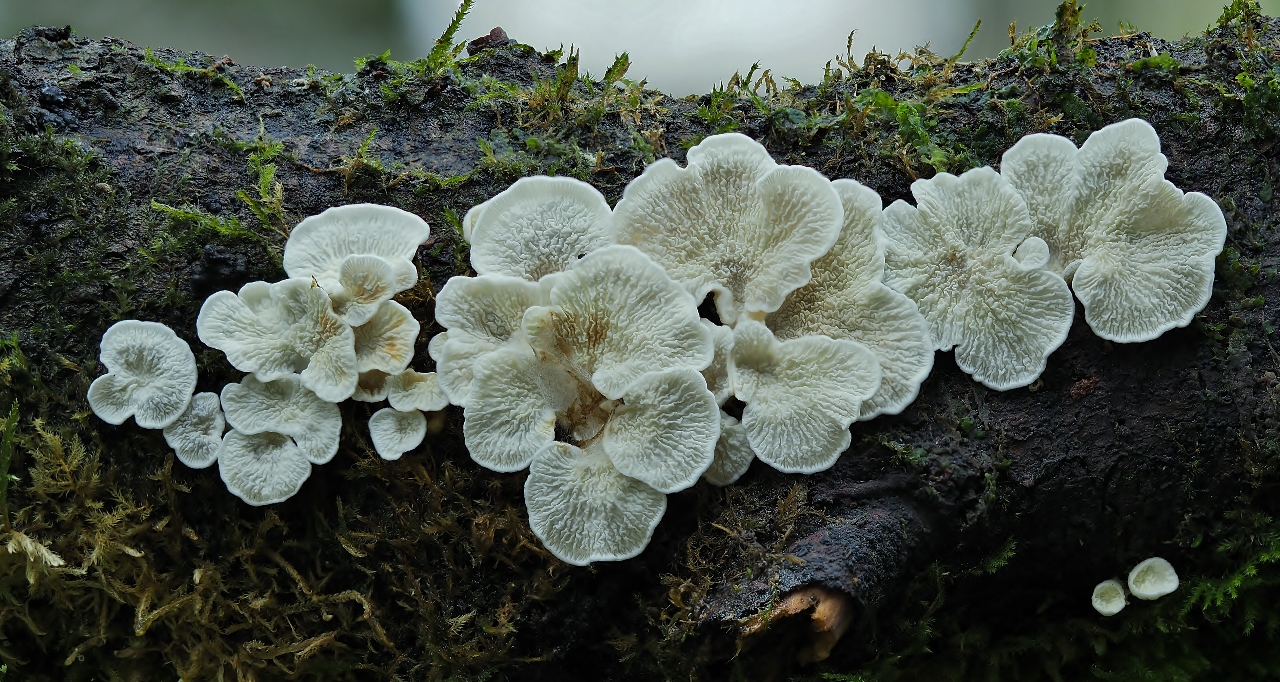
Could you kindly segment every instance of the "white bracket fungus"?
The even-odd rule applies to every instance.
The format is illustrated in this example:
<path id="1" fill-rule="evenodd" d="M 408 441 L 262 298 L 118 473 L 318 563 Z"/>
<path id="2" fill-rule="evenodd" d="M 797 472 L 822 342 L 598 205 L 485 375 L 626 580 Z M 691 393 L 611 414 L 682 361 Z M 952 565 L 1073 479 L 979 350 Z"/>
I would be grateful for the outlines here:
<path id="1" fill-rule="evenodd" d="M 535 455 L 553 442 L 559 413 L 568 409 L 578 397 L 578 389 L 573 378 L 556 364 L 541 362 L 530 349 L 513 346 L 487 354 L 474 367 L 474 384 L 464 411 L 463 429 L 466 446 L 472 458 L 486 468 L 501 472 L 514 472 L 528 467 Z"/>
<path id="2" fill-rule="evenodd" d="M 688 167 L 682 168 L 669 158 L 656 161 L 626 187 L 613 215 L 617 242 L 640 247 L 700 302 L 712 291 L 721 322 L 733 326 L 741 315 L 769 313 L 780 308 L 786 295 L 810 281 L 810 263 L 826 252 L 839 235 L 842 211 L 840 200 L 825 177 L 810 167 L 777 165 L 762 145 L 743 134 L 712 135 L 688 150 Z"/>
<path id="3" fill-rule="evenodd" d="M 216 292 L 204 302 L 196 322 L 198 336 L 205 344 L 223 351 L 236 369 L 254 373 L 258 380 L 268 382 L 300 371 L 303 385 L 328 402 L 338 402 L 351 396 L 356 389 L 358 375 L 353 332 L 331 309 L 328 296 L 322 288 L 313 286 L 311 279 L 290 279 L 268 285 L 257 282 L 245 285 L 237 295 L 227 291 Z"/>
<path id="4" fill-rule="evenodd" d="M 671 493 L 691 487 L 713 462 L 715 446 L 719 435 L 720 413 L 713 394 L 708 390 L 701 375 L 694 370 L 679 369 L 646 374 L 628 388 L 622 398 L 622 404 L 614 409 L 604 428 L 601 441 L 606 454 L 622 474 L 642 481 L 660 492 Z"/>
<path id="5" fill-rule="evenodd" d="M 1168 594 L 1176 590 L 1179 584 L 1179 579 L 1176 572 L 1169 562 L 1160 557 L 1152 557 L 1141 562 L 1130 571 L 1127 580 L 1129 591 L 1136 598 L 1146 600 L 1153 600 Z"/>
<path id="6" fill-rule="evenodd" d="M 415 448 L 422 443 L 426 432 L 426 421 L 421 411 L 415 410 L 403 411 L 392 408 L 383 408 L 374 413 L 369 420 L 369 429 L 376 453 L 385 460 L 397 460 L 405 453 Z"/>
<path id="7" fill-rule="evenodd" d="M 273 432 L 248 434 L 232 429 L 224 438 L 218 456 L 219 473 L 229 491 L 250 505 L 259 506 L 281 502 L 296 494 L 310 474 L 311 464 L 293 440 L 285 435 Z"/>
<path id="8" fill-rule="evenodd" d="M 1047 242 L 1051 256 L 1048 267 L 1068 280 L 1083 305 L 1087 322 L 1099 336 L 1119 343 L 1152 340 L 1171 328 L 1186 326 L 1207 303 L 1211 294 L 1216 258 L 1225 244 L 1226 222 L 1215 201 L 1197 192 L 1184 193 L 1163 177 L 1168 164 L 1155 129 L 1142 119 L 1128 119 L 1093 132 L 1078 150 L 1070 140 L 1051 134 L 1027 135 L 1003 155 L 1000 172 L 1024 195 L 1039 235 Z"/>
<path id="9" fill-rule="evenodd" d="M 1091 601 L 1093 608 L 1103 616 L 1111 616 L 1120 612 L 1127 604 L 1124 586 L 1118 580 L 1110 579 L 1097 584 L 1093 591 Z"/>
<path id="10" fill-rule="evenodd" d="M 736 396 L 745 403 L 742 422 L 752 449 L 759 459 L 783 472 L 809 474 L 829 468 L 849 445 L 851 438 L 849 427 L 859 414 L 862 402 L 876 393 L 881 381 L 881 371 L 876 355 L 858 342 L 815 335 L 779 342 L 763 323 L 744 319 L 735 328 L 732 371 Z"/>
<path id="11" fill-rule="evenodd" d="M 1015 188 L 989 167 L 971 169 L 959 177 L 946 173 L 911 184 L 917 207 L 898 200 L 885 210 L 882 224 L 887 241 L 885 283 L 914 300 L 929 324 L 935 349 L 955 351 L 955 359 L 960 368 L 991 389 L 1006 390 L 1031 384 L 1043 371 L 1049 354 L 1065 341 L 1075 311 L 1070 289 L 1060 276 L 1036 267 L 1044 250 L 1033 242 L 1023 254 L 1025 263 L 1015 258 L 1015 251 L 1031 235 L 1033 227 L 1027 205 Z"/>
<path id="12" fill-rule="evenodd" d="M 431 412 L 444 410 L 449 404 L 448 399 L 439 386 L 437 373 L 423 373 L 410 369 L 389 377 L 387 381 L 387 398 L 392 408 L 402 411 L 416 410 Z"/>
<path id="13" fill-rule="evenodd" d="M 362 372 L 376 370 L 391 374 L 397 374 L 406 369 L 413 358 L 416 340 L 420 330 L 420 324 L 404 306 L 394 301 L 385 301 L 364 324 L 353 329 L 357 371 Z"/>
<path id="14" fill-rule="evenodd" d="M 357 402 L 363 402 L 374 403 L 386 400 L 389 394 L 389 383 L 390 375 L 380 370 L 375 369 L 359 373 L 356 389 L 350 397 Z"/>
<path id="15" fill-rule="evenodd" d="M 507 189 L 469 211 L 463 223 L 468 226 L 465 237 L 471 244 L 470 257 L 473 268 L 480 275 L 493 274 L 512 276 L 536 282 L 545 275 L 569 269 L 582 255 L 614 243 L 611 228 L 611 210 L 602 194 L 589 184 L 573 178 L 537 176 L 519 179 Z"/>
<path id="16" fill-rule="evenodd" d="M 704 474 L 704 478 L 710 483 L 717 486 L 727 486 L 737 481 L 748 469 L 756 454 L 752 449 L 745 429 L 737 419 L 721 411 L 720 416 L 720 435 L 715 447 L 713 462 Z"/>
<path id="17" fill-rule="evenodd" d="M 206 468 L 216 461 L 225 428 L 225 421 L 218 394 L 203 392 L 194 395 L 187 408 L 179 418 L 163 429 L 164 438 L 181 462 L 187 466 L 196 469 Z"/>
<path id="18" fill-rule="evenodd" d="M 813 279 L 810 283 L 790 294 L 779 310 L 767 317 L 767 325 L 782 340 L 814 334 L 855 341 L 864 345 L 877 356 L 883 375 L 880 390 L 862 404 L 859 420 L 867 420 L 882 414 L 898 414 L 915 399 L 921 385 L 932 369 L 935 351 L 927 322 L 914 301 L 883 284 L 885 241 L 879 226 L 882 213 L 882 201 L 876 192 L 852 180 L 836 180 L 831 183 L 840 197 L 845 213 L 840 236 L 830 251 L 812 264 Z"/>
<path id="19" fill-rule="evenodd" d="M 666 496 L 642 482 L 625 476 L 618 471 L 598 444 L 582 449 L 566 443 L 553 443 L 546 448 L 533 460 L 525 486 L 525 498 L 531 529 L 553 555 L 569 564 L 584 566 L 595 561 L 614 561 L 634 557 L 644 549 L 665 512 Z"/>
<path id="20" fill-rule="evenodd" d="M 290 374 L 268 383 L 260 381 L 250 374 L 238 384 L 228 384 L 222 389 L 221 400 L 226 420 L 235 430 L 247 435 L 269 432 L 279 433 L 293 438 L 308 461 L 315 464 L 325 464 L 333 458 L 338 449 L 342 420 L 337 405 L 323 400 L 304 386 L 299 377 Z"/>
<path id="21" fill-rule="evenodd" d="M 109 372 L 95 379 L 88 390 L 87 398 L 91 408 L 98 417 L 111 424 L 119 425 L 132 416 L 139 427 L 155 429 L 164 428 L 178 419 L 187 408 L 196 384 L 197 370 L 194 356 L 188 344 L 164 324 L 135 320 L 125 320 L 113 324 L 103 335 L 100 348 L 100 361 Z"/>

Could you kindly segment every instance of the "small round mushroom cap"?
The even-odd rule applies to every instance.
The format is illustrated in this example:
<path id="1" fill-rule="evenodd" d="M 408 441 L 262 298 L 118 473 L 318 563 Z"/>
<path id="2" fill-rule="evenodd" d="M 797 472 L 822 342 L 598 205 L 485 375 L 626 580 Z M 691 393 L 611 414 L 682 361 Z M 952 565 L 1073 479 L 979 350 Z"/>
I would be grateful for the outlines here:
<path id="1" fill-rule="evenodd" d="M 1046 270 L 1030 268 L 1015 258 L 1015 250 L 1029 237 L 1033 228 L 1025 202 L 1014 187 L 989 167 L 971 169 L 958 177 L 944 172 L 911 185 L 918 207 L 899 200 L 885 210 L 882 225 L 886 240 L 885 283 L 914 301 L 928 322 L 935 349 L 955 351 L 956 363 L 976 380 L 995 390 L 1006 390 L 1031 384 L 1045 368 L 1048 355 L 1065 341 L 1075 311 L 1070 289 L 1060 276 Z M 1035 256 L 1028 257 L 1027 265 L 1035 264 Z"/>
<path id="2" fill-rule="evenodd" d="M 617 242 L 637 246 L 651 257 L 700 302 L 713 291 L 720 321 L 731 326 L 745 313 L 766 313 L 779 309 L 786 295 L 810 280 L 810 263 L 825 253 L 839 235 L 842 212 L 840 200 L 825 177 L 810 167 L 777 165 L 763 146 L 740 133 L 712 135 L 688 151 L 688 167 L 682 168 L 669 158 L 656 161 L 626 187 L 613 215 Z"/>
<path id="3" fill-rule="evenodd" d="M 1144 600 L 1153 600 L 1168 594 L 1176 590 L 1179 584 L 1179 579 L 1176 572 L 1170 563 L 1162 558 L 1152 557 L 1141 562 L 1130 571 L 1127 582 L 1130 593 L 1136 598 Z"/>
<path id="4" fill-rule="evenodd" d="M 463 223 L 470 226 L 469 234 L 471 263 L 478 274 L 498 274 L 536 281 L 546 275 L 568 269 L 585 254 L 613 243 L 611 228 L 612 212 L 603 195 L 589 184 L 573 178 L 563 177 L 534 176 L 519 179 L 507 189 L 469 211 Z"/>
<path id="5" fill-rule="evenodd" d="M 233 429 L 224 437 L 218 456 L 219 472 L 229 491 L 250 505 L 259 506 L 281 502 L 296 494 L 310 474 L 311 464 L 291 438 L 283 434 L 268 432 L 248 435 Z"/>
<path id="6" fill-rule="evenodd" d="M 417 410 L 428 412 L 444 410 L 449 403 L 448 399 L 440 388 L 436 372 L 422 373 L 410 369 L 390 377 L 388 383 L 388 393 L 387 397 L 392 408 L 402 411 Z"/>
<path id="7" fill-rule="evenodd" d="M 885 240 L 880 228 L 882 201 L 876 192 L 852 180 L 843 179 L 831 182 L 840 197 L 844 211 L 844 221 L 840 236 L 829 252 L 812 264 L 813 280 L 788 296 L 781 308 L 767 317 L 767 324 L 779 339 L 786 340 L 814 334 L 859 342 L 875 353 L 882 371 L 882 383 L 876 394 L 862 404 L 859 420 L 867 420 L 882 414 L 898 414 L 915 399 L 921 385 L 932 369 L 935 350 L 927 322 L 913 300 L 883 284 Z"/>
<path id="8" fill-rule="evenodd" d="M 329 298 L 323 288 L 314 286 L 310 278 L 274 282 L 265 291 L 260 283 L 249 283 L 237 295 L 227 291 L 216 292 L 205 301 L 197 319 L 197 333 L 205 344 L 223 351 L 236 369 L 254 373 L 259 380 L 268 381 L 299 372 L 304 385 L 326 401 L 339 402 L 351 396 L 357 386 L 358 374 L 352 329 L 333 312 Z"/>
<path id="9" fill-rule="evenodd" d="M 1070 140 L 1051 134 L 1027 135 L 1002 156 L 1001 172 L 1025 197 L 1039 237 L 1044 237 L 1050 253 L 1048 268 L 1066 278 L 1083 305 L 1087 322 L 1099 336 L 1119 343 L 1152 340 L 1172 328 L 1186 326 L 1207 303 L 1211 295 L 1216 259 L 1225 242 L 1226 222 L 1215 201 L 1197 192 L 1184 193 L 1163 177 L 1168 164 L 1155 129 L 1142 119 L 1128 119 L 1095 131 L 1078 150 Z"/>
<path id="10" fill-rule="evenodd" d="M 293 438 L 307 459 L 314 464 L 324 464 L 331 460 L 338 450 L 342 419 L 337 405 L 323 400 L 304 386 L 298 375 L 287 375 L 271 382 L 262 382 L 252 375 L 248 375 L 239 383 L 227 384 L 221 391 L 221 401 L 227 422 L 236 430 L 247 435 L 269 432 L 281 433 Z"/>
<path id="11" fill-rule="evenodd" d="M 339 266 L 338 277 L 339 287 L 328 291 L 334 311 L 349 325 L 356 326 L 364 324 L 378 311 L 382 304 L 390 299 L 397 290 L 396 273 L 391 264 L 381 257 L 365 254 L 358 254 L 345 257 Z"/>
<path id="12" fill-rule="evenodd" d="M 608 399 L 617 399 L 643 374 L 659 370 L 686 368 L 701 372 L 714 358 L 711 331 L 701 323 L 694 299 L 647 256 L 634 247 L 613 245 L 590 253 L 569 270 L 543 279 L 550 284 L 550 306 L 532 306 L 524 316 L 524 329 L 531 345 L 561 362 L 581 381 L 588 382 Z"/>
<path id="13" fill-rule="evenodd" d="M 737 395 L 746 405 L 742 419 L 751 447 L 759 459 L 783 472 L 809 474 L 824 470 L 832 466 L 851 441 L 849 427 L 859 414 L 862 402 L 874 395 L 882 381 L 878 359 L 870 350 L 857 342 L 815 335 L 779 342 L 763 323 L 743 319 L 735 329 L 733 380 Z"/>
<path id="14" fill-rule="evenodd" d="M 701 374 L 693 370 L 680 369 L 646 374 L 630 386 L 604 426 L 602 442 L 606 454 L 622 474 L 640 480 L 662 493 L 671 493 L 691 487 L 712 463 L 720 426 L 719 409 Z"/>
<path id="15" fill-rule="evenodd" d="M 721 424 L 719 437 L 716 444 L 713 463 L 704 474 L 704 478 L 711 484 L 722 487 L 733 484 L 745 474 L 755 457 L 745 429 L 738 420 L 722 411 L 720 415 Z"/>
<path id="16" fill-rule="evenodd" d="M 582 450 L 572 445 L 557 442 L 547 445 L 533 461 L 525 485 L 525 498 L 531 529 L 553 555 L 571 565 L 584 566 L 596 561 L 615 561 L 631 558 L 643 551 L 666 510 L 666 496 L 640 481 L 624 476 L 614 466 L 598 443 Z"/>
<path id="17" fill-rule="evenodd" d="M 527 467 L 537 453 L 554 440 L 558 413 L 568 408 L 578 398 L 578 383 L 554 362 L 542 362 L 530 349 L 513 346 L 487 354 L 476 363 L 471 394 L 464 411 L 463 435 L 466 446 L 472 458 L 480 465 L 497 472 L 514 472 Z"/>
<path id="18" fill-rule="evenodd" d="M 403 305 L 395 301 L 385 301 L 368 321 L 353 330 L 355 351 L 358 371 L 379 370 L 393 375 L 405 370 L 413 358 L 416 340 L 420 330 L 420 324 Z"/>
<path id="19" fill-rule="evenodd" d="M 216 462 L 225 427 L 225 421 L 218 395 L 210 392 L 194 394 L 189 405 L 179 418 L 163 429 L 164 438 L 181 462 L 187 466 L 196 469 L 206 468 Z"/>
<path id="20" fill-rule="evenodd" d="M 436 362 L 439 384 L 452 404 L 466 407 L 471 390 L 473 366 L 481 357 L 506 345 L 521 332 L 523 316 L 530 307 L 548 303 L 547 287 L 518 278 L 502 275 L 484 275 L 475 278 L 456 276 L 448 280 L 438 295 L 435 311 L 437 322 L 449 331 L 433 336 L 429 344 L 429 353 Z"/>
<path id="21" fill-rule="evenodd" d="M 1117 614 L 1126 606 L 1127 602 L 1124 587 L 1118 580 L 1110 579 L 1097 584 L 1093 591 L 1091 602 L 1096 611 L 1104 616 L 1111 616 Z"/>
<path id="22" fill-rule="evenodd" d="M 395 273 L 396 292 L 411 288 L 417 280 L 417 270 L 411 261 L 420 245 L 428 239 L 430 232 L 428 224 L 414 214 L 393 207 L 374 204 L 354 204 L 330 208 L 318 215 L 305 218 L 291 231 L 283 253 L 283 265 L 290 278 L 316 278 L 322 287 L 333 291 L 341 287 L 340 269 L 347 256 L 366 254 L 380 257 L 391 265 Z"/>
<path id="23" fill-rule="evenodd" d="M 417 447 L 422 443 L 426 432 L 426 419 L 419 410 L 403 411 L 391 408 L 383 408 L 374 413 L 369 419 L 369 429 L 376 452 L 385 460 L 397 460 L 405 453 Z"/>
<path id="24" fill-rule="evenodd" d="M 376 403 L 387 399 L 389 392 L 389 380 L 391 375 L 379 370 L 372 370 L 359 373 L 357 387 L 350 399 L 360 402 Z"/>
<path id="25" fill-rule="evenodd" d="M 139 427 L 157 429 L 166 427 L 179 418 L 187 408 L 196 384 L 197 370 L 194 356 L 188 344 L 166 326 L 160 323 L 134 320 L 125 320 L 113 324 L 103 335 L 100 348 L 100 360 L 109 372 L 94 380 L 86 395 L 91 408 L 98 417 L 111 424 L 119 425 L 132 416 Z"/>

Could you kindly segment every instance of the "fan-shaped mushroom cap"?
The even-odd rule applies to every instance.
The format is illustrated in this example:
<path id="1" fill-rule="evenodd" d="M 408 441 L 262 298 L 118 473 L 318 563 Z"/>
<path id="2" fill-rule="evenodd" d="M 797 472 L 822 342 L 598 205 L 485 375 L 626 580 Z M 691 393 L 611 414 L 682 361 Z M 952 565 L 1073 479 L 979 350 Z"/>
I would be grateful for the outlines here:
<path id="1" fill-rule="evenodd" d="M 260 381 L 270 381 L 300 371 L 303 384 L 325 400 L 336 403 L 351 396 L 357 386 L 358 376 L 353 331 L 332 311 L 327 293 L 308 279 L 289 279 L 264 287 L 259 283 L 246 284 L 239 295 L 226 291 L 215 292 L 203 304 L 196 323 L 198 335 L 205 344 L 223 351 L 236 369 L 254 373 Z"/>
<path id="2" fill-rule="evenodd" d="M 755 456 L 745 429 L 738 420 L 722 411 L 720 415 L 720 435 L 716 443 L 713 463 L 704 474 L 704 478 L 710 483 L 717 486 L 726 486 L 736 482 L 748 469 Z"/>
<path id="3" fill-rule="evenodd" d="M 271 432 L 248 434 L 232 429 L 223 439 L 217 462 L 220 475 L 229 491 L 250 505 L 259 506 L 281 502 L 296 494 L 310 474 L 311 464 L 291 438 L 285 435 Z"/>
<path id="4" fill-rule="evenodd" d="M 715 324 L 703 318 L 702 323 L 711 331 L 713 343 L 713 358 L 711 363 L 702 373 L 708 388 L 716 398 L 717 405 L 723 406 L 733 395 L 733 389 L 730 379 L 731 375 L 730 366 L 732 361 L 733 331 L 730 327 Z"/>
<path id="5" fill-rule="evenodd" d="M 637 246 L 649 255 L 700 302 L 713 291 L 720 321 L 733 326 L 744 313 L 767 313 L 778 309 L 787 294 L 810 281 L 809 264 L 829 249 L 840 231 L 841 203 L 827 179 L 810 167 L 777 165 L 762 145 L 743 135 L 734 133 L 710 136 L 688 151 L 688 165 L 683 169 L 670 159 L 658 160 L 627 186 L 613 213 L 617 242 Z"/>
<path id="6" fill-rule="evenodd" d="M 247 435 L 269 432 L 279 433 L 292 437 L 308 460 L 316 464 L 324 464 L 331 460 L 338 450 L 342 420 L 337 405 L 323 400 L 304 386 L 297 375 L 287 375 L 271 382 L 262 382 L 252 375 L 248 375 L 238 384 L 228 384 L 222 389 L 221 400 L 227 422 L 236 430 Z"/>
<path id="7" fill-rule="evenodd" d="M 642 482 L 625 476 L 616 469 L 598 443 L 582 450 L 570 444 L 556 442 L 549 445 L 533 460 L 525 486 L 525 498 L 531 529 L 553 555 L 569 564 L 583 566 L 595 561 L 615 561 L 635 557 L 646 547 L 666 508 L 666 496 Z"/>
<path id="8" fill-rule="evenodd" d="M 535 176 L 519 179 L 507 189 L 469 211 L 464 221 L 469 227 L 467 238 L 471 243 L 470 258 L 476 273 L 506 275 L 535 282 L 546 275 L 568 269 L 585 254 L 613 243 L 611 228 L 612 213 L 603 195 L 590 185 L 575 178 Z"/>
<path id="9" fill-rule="evenodd" d="M 1026 204 L 1016 190 L 990 167 L 972 169 L 959 177 L 946 173 L 911 184 L 918 208 L 899 200 L 885 210 L 882 225 L 887 241 L 885 283 L 915 301 L 928 323 L 935 348 L 946 351 L 954 347 L 957 364 L 978 381 L 999 391 L 1031 384 L 1045 368 L 1047 356 L 1065 340 L 1075 311 L 1070 290 L 1062 278 L 1052 272 L 1026 267 L 1015 258 L 1015 250 L 1031 234 L 1032 226 Z"/>
<path id="10" fill-rule="evenodd" d="M 1121 611 L 1127 604 L 1124 587 L 1118 580 L 1110 579 L 1097 584 L 1094 589 L 1091 600 L 1092 605 L 1102 616 L 1112 616 Z"/>
<path id="11" fill-rule="evenodd" d="M 761 460 L 783 472 L 811 474 L 830 467 L 851 442 L 849 426 L 858 416 L 862 402 L 874 395 L 882 379 L 877 356 L 858 342 L 815 335 L 779 342 L 763 323 L 743 319 L 735 329 L 733 380 L 737 397 L 747 404 L 741 419 L 752 449 Z"/>
<path id="12" fill-rule="evenodd" d="M 534 306 L 525 313 L 524 329 L 533 347 L 557 359 L 582 381 L 590 383 L 608 399 L 618 399 L 641 375 L 653 371 L 684 368 L 700 371 L 709 365 L 714 354 L 710 330 L 702 324 L 693 298 L 642 252 L 630 246 L 611 246 L 590 253 L 568 271 L 548 276 L 550 306 Z"/>
<path id="13" fill-rule="evenodd" d="M 680 369 L 646 374 L 630 386 L 623 395 L 622 404 L 614 409 L 604 427 L 602 442 L 606 454 L 622 474 L 640 480 L 662 493 L 671 493 L 691 487 L 712 463 L 720 426 L 719 409 L 702 376 L 694 370 Z"/>
<path id="14" fill-rule="evenodd" d="M 208 467 L 216 461 L 222 440 L 225 422 L 218 395 L 210 392 L 194 394 L 187 408 L 179 418 L 164 428 L 163 433 L 165 440 L 174 451 L 179 460 L 188 467 L 199 469 Z"/>
<path id="15" fill-rule="evenodd" d="M 429 238 L 430 230 L 426 222 L 414 214 L 393 207 L 374 204 L 354 204 L 329 208 L 320 214 L 303 219 L 291 232 L 283 253 L 283 265 L 290 278 L 316 278 L 322 287 L 335 292 L 342 287 L 340 271 L 344 260 L 349 256 L 362 254 L 376 256 L 386 261 L 395 272 L 395 293 L 412 287 L 417 280 L 417 270 L 411 261 L 419 246 Z"/>
<path id="16" fill-rule="evenodd" d="M 341 261 L 338 273 L 338 288 L 328 290 L 334 311 L 349 325 L 356 326 L 366 323 L 397 290 L 396 272 L 390 263 L 381 257 L 367 254 L 349 255 Z"/>
<path id="17" fill-rule="evenodd" d="M 933 366 L 934 348 L 928 325 L 914 301 L 883 284 L 885 240 L 879 229 L 882 203 L 878 193 L 852 180 L 836 180 L 831 183 L 841 198 L 844 211 L 843 229 L 831 250 L 812 264 L 813 280 L 788 296 L 782 307 L 767 317 L 767 325 L 782 340 L 816 334 L 859 342 L 876 354 L 882 371 L 882 383 L 876 394 L 862 404 L 859 420 L 866 420 L 882 414 L 898 414 L 915 399 L 921 384 L 928 376 Z"/>
<path id="18" fill-rule="evenodd" d="M 132 415 L 140 428 L 164 428 L 179 418 L 187 408 L 196 384 L 197 372 L 194 356 L 188 344 L 164 324 L 135 320 L 125 320 L 113 324 L 103 335 L 100 348 L 100 360 L 109 372 L 94 380 L 86 395 L 91 408 L 98 417 L 111 424 L 120 425 Z"/>
<path id="19" fill-rule="evenodd" d="M 437 373 L 422 373 L 410 369 L 390 377 L 388 384 L 388 399 L 392 408 L 402 411 L 417 410 L 428 412 L 444 410 L 450 403 L 439 386 Z"/>
<path id="20" fill-rule="evenodd" d="M 527 467 L 536 454 L 554 440 L 557 414 L 573 404 L 578 394 L 578 384 L 554 362 L 541 362 L 530 349 L 514 345 L 488 354 L 476 363 L 471 394 L 464 412 L 464 440 L 471 457 L 479 464 L 494 471 L 511 472 Z"/>
<path id="21" fill-rule="evenodd" d="M 375 403 L 387 399 L 389 392 L 389 383 L 390 375 L 385 372 L 376 369 L 360 373 L 356 389 L 351 396 L 352 401 Z"/>
<path id="22" fill-rule="evenodd" d="M 420 324 L 404 306 L 394 301 L 385 301 L 368 321 L 353 330 L 355 351 L 358 371 L 365 372 L 376 369 L 391 374 L 397 374 L 407 368 L 413 357 Z"/>
<path id="23" fill-rule="evenodd" d="M 419 410 L 402 411 L 391 408 L 383 408 L 374 413 L 369 419 L 369 429 L 376 452 L 385 460 L 397 460 L 406 452 L 415 448 L 422 443 L 426 432 L 426 419 Z"/>
<path id="24" fill-rule="evenodd" d="M 1127 581 L 1130 593 L 1136 598 L 1146 600 L 1153 600 L 1168 594 L 1176 590 L 1179 584 L 1179 579 L 1176 572 L 1169 562 L 1159 557 L 1152 557 L 1141 562 L 1130 571 Z"/>
<path id="25" fill-rule="evenodd" d="M 1093 132 L 1079 150 L 1067 138 L 1046 134 L 1027 135 L 1003 155 L 1000 172 L 1024 195 L 1039 234 L 1047 243 L 1051 256 L 1048 267 L 1066 278 L 1085 309 L 1085 319 L 1099 336 L 1119 343 L 1152 340 L 1171 328 L 1186 326 L 1207 303 L 1211 294 L 1216 258 L 1225 243 L 1226 222 L 1214 200 L 1197 192 L 1184 193 L 1163 177 L 1168 164 L 1155 129 L 1142 119 L 1128 119 Z"/>
<path id="26" fill-rule="evenodd" d="M 504 346 L 520 333 L 524 313 L 532 306 L 545 304 L 548 300 L 546 287 L 514 277 L 499 275 L 486 275 L 478 277 L 454 277 L 448 280 L 438 295 L 435 312 L 437 321 L 450 331 L 433 336 L 429 344 L 429 354 L 436 361 L 439 385 L 453 404 L 466 407 L 471 389 L 473 365 L 479 358 Z"/>

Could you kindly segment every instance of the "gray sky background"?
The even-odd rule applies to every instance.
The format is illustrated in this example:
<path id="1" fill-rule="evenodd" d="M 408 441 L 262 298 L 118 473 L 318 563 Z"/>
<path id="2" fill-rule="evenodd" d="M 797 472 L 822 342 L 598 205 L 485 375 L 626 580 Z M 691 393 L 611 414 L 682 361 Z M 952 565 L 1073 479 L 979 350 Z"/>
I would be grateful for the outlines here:
<path id="1" fill-rule="evenodd" d="M 776 73 L 814 83 L 827 60 L 844 51 L 848 31 L 857 29 L 853 52 L 858 59 L 874 46 L 892 54 L 927 42 L 940 54 L 954 54 L 979 17 L 984 25 L 966 58 L 990 57 L 1007 45 L 1007 25 L 1016 19 L 1019 29 L 1050 22 L 1058 0 L 607 0 L 478 0 L 460 35 L 469 40 L 501 25 L 512 37 L 541 49 L 573 45 L 581 49 L 582 64 L 594 74 L 602 74 L 617 53 L 628 51 L 632 64 L 628 77 L 648 78 L 650 85 L 675 95 L 703 92 L 756 61 Z M 422 57 L 450 19 L 458 0 L 67 0 L 0 0 L 0 35 L 9 36 L 31 24 L 71 25 L 84 37 L 118 36 L 142 45 L 176 47 L 232 56 L 240 63 L 301 66 L 309 63 L 335 71 L 351 71 L 353 58 L 390 48 L 397 59 Z M 1099 19 L 1107 33 L 1115 33 L 1122 19 L 1168 39 L 1201 31 L 1220 15 L 1224 0 L 1096 0 L 1087 4 L 1085 16 Z M 1280 15 L 1280 0 L 1262 0 L 1263 9 Z"/>

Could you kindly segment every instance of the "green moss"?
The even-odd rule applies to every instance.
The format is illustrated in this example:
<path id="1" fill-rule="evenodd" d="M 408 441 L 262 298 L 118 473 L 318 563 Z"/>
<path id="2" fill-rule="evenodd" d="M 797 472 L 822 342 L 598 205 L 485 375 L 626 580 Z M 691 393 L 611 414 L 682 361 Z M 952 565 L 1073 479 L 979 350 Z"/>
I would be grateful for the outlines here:
<path id="1" fill-rule="evenodd" d="M 1129 70 L 1139 73 L 1155 73 L 1171 78 L 1177 76 L 1182 66 L 1180 62 L 1172 57 L 1168 52 L 1163 52 L 1156 55 L 1139 59 L 1128 65 Z"/>
<path id="2" fill-rule="evenodd" d="M 231 92 L 236 100 L 244 102 L 246 98 L 244 91 L 224 72 L 219 64 L 209 67 L 198 67 L 187 64 L 185 58 L 175 62 L 167 62 L 161 59 L 152 52 L 150 48 L 146 48 L 144 55 L 145 62 L 170 73 L 181 74 L 188 74 L 208 79 L 221 85 Z"/>

